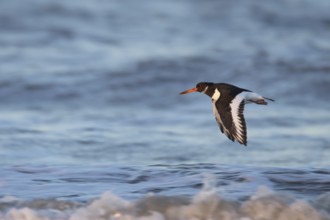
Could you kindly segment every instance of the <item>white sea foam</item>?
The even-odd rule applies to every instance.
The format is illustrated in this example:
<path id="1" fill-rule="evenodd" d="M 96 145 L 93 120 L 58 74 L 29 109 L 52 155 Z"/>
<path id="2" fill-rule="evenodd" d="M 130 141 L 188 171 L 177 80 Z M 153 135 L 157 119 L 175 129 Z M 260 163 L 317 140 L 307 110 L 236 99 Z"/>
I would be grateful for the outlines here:
<path id="1" fill-rule="evenodd" d="M 266 187 L 259 187 L 256 193 L 252 195 L 246 201 L 233 201 L 222 198 L 212 176 L 208 176 L 201 191 L 192 198 L 180 196 L 169 196 L 149 195 L 136 201 L 130 201 L 115 195 L 111 192 L 105 192 L 98 198 L 87 205 L 83 205 L 79 208 L 71 207 L 67 210 L 42 209 L 30 207 L 27 201 L 26 207 L 18 208 L 12 208 L 4 212 L 0 213 L 0 220 L 163 220 L 167 219 L 172 220 L 196 220 L 200 219 L 219 220 L 298 220 L 330 220 L 330 194 L 326 193 L 314 201 L 310 202 L 305 201 L 294 198 L 286 194 L 274 192 Z M 51 203 L 57 203 L 60 201 L 53 200 L 44 202 Z M 42 207 L 57 207 L 54 204 L 50 205 L 49 204 Z"/>
<path id="2" fill-rule="evenodd" d="M 10 210 L 6 215 L 2 217 L 0 215 L 0 219 L 3 220 L 46 220 L 50 218 L 44 217 L 39 216 L 37 212 L 29 208 L 24 208 L 18 209 L 14 208 Z"/>

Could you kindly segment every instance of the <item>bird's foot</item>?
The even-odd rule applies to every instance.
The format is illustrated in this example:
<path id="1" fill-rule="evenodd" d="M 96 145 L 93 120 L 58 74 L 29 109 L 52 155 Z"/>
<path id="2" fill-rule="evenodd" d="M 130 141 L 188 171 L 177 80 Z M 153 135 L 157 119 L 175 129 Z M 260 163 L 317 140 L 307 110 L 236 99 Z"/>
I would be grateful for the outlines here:
<path id="1" fill-rule="evenodd" d="M 264 105 L 265 105 L 269 104 L 263 99 L 261 99 L 254 102 L 257 104 Z"/>

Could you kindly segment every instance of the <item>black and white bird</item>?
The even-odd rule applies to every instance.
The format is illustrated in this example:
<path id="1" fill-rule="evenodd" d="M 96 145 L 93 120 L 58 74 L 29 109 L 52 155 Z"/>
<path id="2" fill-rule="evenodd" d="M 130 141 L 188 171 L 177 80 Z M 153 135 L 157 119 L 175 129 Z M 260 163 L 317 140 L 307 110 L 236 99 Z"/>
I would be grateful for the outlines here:
<path id="1" fill-rule="evenodd" d="M 237 87 L 233 85 L 222 83 L 200 82 L 193 88 L 180 93 L 181 94 L 185 94 L 193 92 L 200 92 L 205 94 L 212 98 L 212 102 L 214 115 L 217 122 L 222 133 L 224 133 L 229 139 L 233 141 L 237 141 L 241 144 L 247 145 L 247 137 L 246 124 L 243 113 L 244 109 L 244 105 L 250 103 L 254 103 L 262 105 L 267 105 L 266 100 L 274 101 L 273 99 L 267 98 L 260 95 L 249 90 Z"/>

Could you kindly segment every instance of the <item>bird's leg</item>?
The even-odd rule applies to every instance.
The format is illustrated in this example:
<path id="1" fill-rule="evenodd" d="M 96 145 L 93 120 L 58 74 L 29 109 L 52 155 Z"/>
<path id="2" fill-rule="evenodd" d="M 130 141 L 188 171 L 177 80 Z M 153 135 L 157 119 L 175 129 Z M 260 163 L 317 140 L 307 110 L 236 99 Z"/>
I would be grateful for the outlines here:
<path id="1" fill-rule="evenodd" d="M 255 103 L 261 105 L 267 105 L 268 103 L 266 102 L 264 97 L 258 94 L 253 92 L 249 92 L 249 94 L 248 92 L 245 99 L 246 101 L 246 103 Z"/>
<path id="2" fill-rule="evenodd" d="M 260 100 L 256 100 L 255 103 L 258 104 L 263 105 L 267 105 L 268 103 L 263 99 L 258 99 Z"/>

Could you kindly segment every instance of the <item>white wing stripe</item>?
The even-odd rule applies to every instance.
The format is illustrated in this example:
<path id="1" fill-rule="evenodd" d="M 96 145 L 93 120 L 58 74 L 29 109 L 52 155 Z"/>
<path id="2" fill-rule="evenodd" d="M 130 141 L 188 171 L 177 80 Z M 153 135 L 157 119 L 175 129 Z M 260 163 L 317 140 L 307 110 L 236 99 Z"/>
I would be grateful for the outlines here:
<path id="1" fill-rule="evenodd" d="M 248 92 L 242 92 L 235 97 L 230 104 L 231 109 L 231 113 L 233 121 L 233 123 L 236 129 L 237 133 L 237 138 L 241 140 L 243 140 L 243 133 L 242 122 L 239 116 L 239 106 L 243 100 L 245 100 L 248 95 Z"/>

